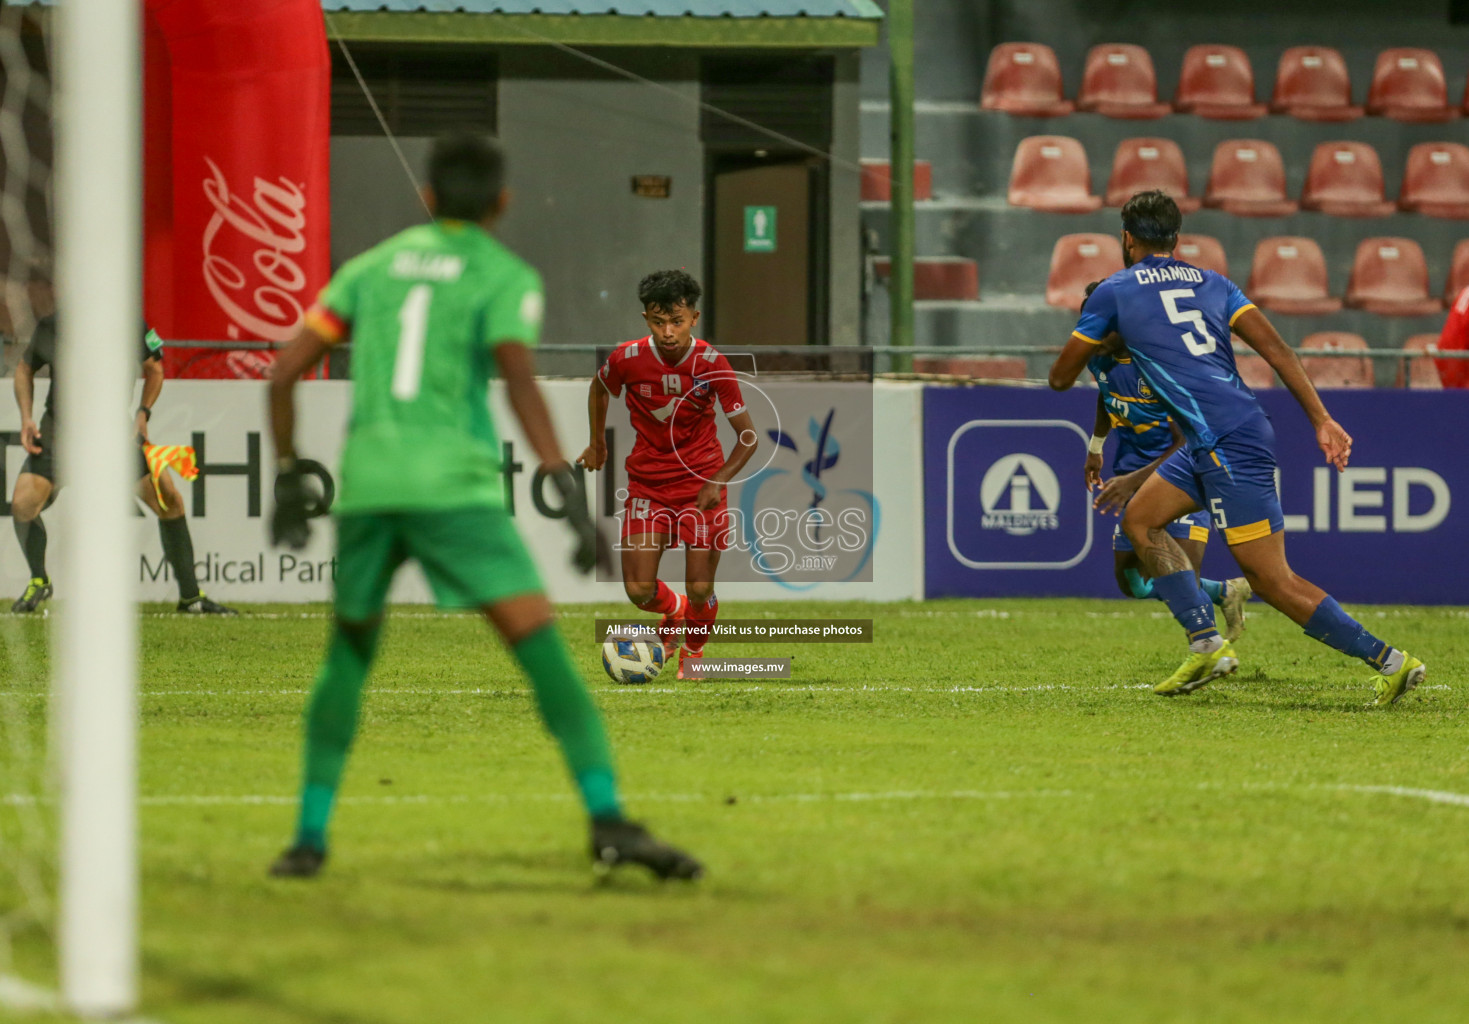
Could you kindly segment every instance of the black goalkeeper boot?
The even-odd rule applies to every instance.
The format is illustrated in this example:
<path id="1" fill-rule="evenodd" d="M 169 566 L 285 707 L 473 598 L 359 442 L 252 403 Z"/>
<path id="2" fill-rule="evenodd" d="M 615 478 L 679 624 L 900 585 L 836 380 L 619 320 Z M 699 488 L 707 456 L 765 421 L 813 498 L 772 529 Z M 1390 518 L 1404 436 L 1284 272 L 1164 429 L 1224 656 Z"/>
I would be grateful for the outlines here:
<path id="1" fill-rule="evenodd" d="M 178 602 L 176 610 L 181 613 L 188 614 L 233 616 L 239 613 L 235 610 L 217 603 L 208 598 L 205 594 L 201 593 L 190 599 L 182 599 Z"/>
<path id="2" fill-rule="evenodd" d="M 297 845 L 286 850 L 273 862 L 269 869 L 269 874 L 274 877 L 284 877 L 307 878 L 313 877 L 319 873 L 326 860 L 326 852 L 309 846 Z"/>
<path id="3" fill-rule="evenodd" d="M 661 879 L 695 880 L 703 876 L 703 866 L 690 855 L 655 838 L 639 823 L 620 818 L 593 820 L 590 852 L 596 869 L 603 874 L 617 866 L 628 863 L 641 864 Z"/>

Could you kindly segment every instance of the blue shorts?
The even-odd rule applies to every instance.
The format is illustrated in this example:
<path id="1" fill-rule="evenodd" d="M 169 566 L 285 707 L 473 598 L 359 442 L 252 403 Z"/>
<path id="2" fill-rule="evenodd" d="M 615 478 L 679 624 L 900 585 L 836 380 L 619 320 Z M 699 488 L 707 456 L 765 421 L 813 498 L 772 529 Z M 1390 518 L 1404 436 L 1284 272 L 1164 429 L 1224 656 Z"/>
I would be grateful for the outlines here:
<path id="1" fill-rule="evenodd" d="M 1201 542 L 1207 542 L 1209 535 L 1209 516 L 1204 510 L 1187 514 L 1167 524 L 1165 528 L 1168 534 L 1178 540 L 1189 540 Z M 1125 553 L 1134 551 L 1133 545 L 1123 530 L 1120 521 L 1114 528 L 1112 545 L 1113 551 Z"/>
<path id="2" fill-rule="evenodd" d="M 1273 453 L 1274 435 L 1269 420 L 1262 414 L 1248 420 L 1218 440 L 1213 450 L 1179 449 L 1156 470 L 1160 477 L 1183 491 L 1212 516 L 1213 523 L 1229 545 L 1241 544 L 1268 536 L 1284 528 L 1283 515 L 1276 486 L 1276 461 Z"/>

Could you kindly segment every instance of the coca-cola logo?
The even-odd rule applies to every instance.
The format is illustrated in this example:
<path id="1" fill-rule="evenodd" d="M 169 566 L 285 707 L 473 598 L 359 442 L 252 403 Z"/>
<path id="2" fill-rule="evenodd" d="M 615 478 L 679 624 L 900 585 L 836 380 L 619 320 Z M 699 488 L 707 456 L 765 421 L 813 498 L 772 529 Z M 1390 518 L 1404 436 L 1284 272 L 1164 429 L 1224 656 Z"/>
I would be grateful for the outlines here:
<path id="1" fill-rule="evenodd" d="M 203 275 L 208 291 L 231 322 L 228 332 L 233 339 L 243 334 L 267 340 L 286 341 L 294 335 L 305 313 L 300 296 L 308 281 L 296 257 L 305 250 L 306 200 L 303 187 L 280 177 L 275 183 L 255 176 L 252 202 L 232 192 L 223 172 L 209 157 L 205 158 L 212 176 L 203 181 L 203 192 L 215 211 L 203 233 Z M 252 289 L 249 274 L 228 258 L 213 251 L 216 239 L 226 225 L 238 231 L 247 241 L 257 246 L 250 260 L 259 279 Z"/>

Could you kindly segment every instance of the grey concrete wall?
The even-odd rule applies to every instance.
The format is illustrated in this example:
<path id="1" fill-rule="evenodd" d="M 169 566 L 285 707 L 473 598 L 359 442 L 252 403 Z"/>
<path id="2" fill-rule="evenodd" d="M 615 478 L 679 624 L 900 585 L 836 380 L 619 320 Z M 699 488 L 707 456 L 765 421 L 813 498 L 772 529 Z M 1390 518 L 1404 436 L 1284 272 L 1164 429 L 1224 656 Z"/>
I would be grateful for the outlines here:
<path id="1" fill-rule="evenodd" d="M 512 203 L 497 234 L 543 273 L 548 290 L 545 343 L 613 344 L 637 335 L 643 328 L 636 299 L 637 281 L 650 270 L 678 267 L 703 278 L 705 153 L 699 132 L 699 57 L 685 51 L 618 51 L 597 54 L 645 80 L 632 81 L 572 56 L 537 48 L 505 48 L 500 55 L 499 134 L 507 150 Z M 425 217 L 408 176 L 386 138 L 336 137 L 332 144 L 333 266 Z M 838 57 L 831 184 L 831 342 L 857 344 L 860 326 L 859 173 L 858 58 Z M 641 173 L 671 176 L 671 198 L 651 199 L 633 195 L 630 178 Z M 422 175 L 429 139 L 399 139 L 414 175 Z"/>
<path id="2" fill-rule="evenodd" d="M 500 63 L 499 131 L 510 158 L 509 180 L 514 200 L 499 235 L 541 271 L 547 282 L 546 343 L 616 344 L 644 330 L 635 293 L 638 280 L 651 270 L 678 267 L 702 278 L 704 243 L 704 153 L 699 138 L 699 83 L 697 59 L 690 55 L 609 55 L 617 64 L 657 83 L 636 82 L 604 72 L 570 56 L 537 50 L 505 49 Z M 672 176 L 670 199 L 641 198 L 631 192 L 631 177 L 640 173 Z"/>

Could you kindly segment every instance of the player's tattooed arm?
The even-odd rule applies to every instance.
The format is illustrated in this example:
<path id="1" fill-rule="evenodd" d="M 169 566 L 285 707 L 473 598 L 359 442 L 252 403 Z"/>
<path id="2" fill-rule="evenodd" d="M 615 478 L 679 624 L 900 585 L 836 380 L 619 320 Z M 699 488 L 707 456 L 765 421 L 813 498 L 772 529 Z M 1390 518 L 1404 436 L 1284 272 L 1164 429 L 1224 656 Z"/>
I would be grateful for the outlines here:
<path id="1" fill-rule="evenodd" d="M 1327 462 L 1341 471 L 1347 467 L 1353 439 L 1330 415 L 1296 354 L 1292 352 L 1263 313 L 1255 307 L 1245 310 L 1234 323 L 1233 330 L 1266 360 L 1307 414 Z"/>
<path id="2" fill-rule="evenodd" d="M 600 470 L 606 461 L 607 453 L 605 438 L 606 415 L 610 401 L 610 392 L 599 376 L 594 375 L 590 385 L 588 400 L 589 444 L 576 461 L 580 465 L 591 471 Z"/>
<path id="3" fill-rule="evenodd" d="M 758 435 L 748 410 L 743 410 L 727 418 L 736 435 L 736 442 L 724 464 L 702 487 L 696 499 L 696 506 L 704 511 L 717 506 L 725 486 L 741 471 L 753 454 L 758 444 Z"/>

